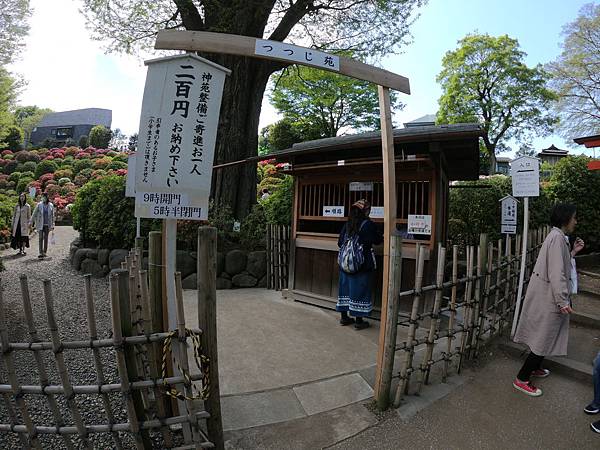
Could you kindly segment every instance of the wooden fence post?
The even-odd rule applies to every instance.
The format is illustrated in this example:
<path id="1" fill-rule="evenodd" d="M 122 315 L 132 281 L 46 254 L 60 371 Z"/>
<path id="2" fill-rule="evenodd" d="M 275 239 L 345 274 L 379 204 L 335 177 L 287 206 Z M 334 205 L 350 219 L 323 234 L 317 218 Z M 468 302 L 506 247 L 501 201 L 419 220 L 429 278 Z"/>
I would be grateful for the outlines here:
<path id="1" fill-rule="evenodd" d="M 401 287 L 402 259 L 401 253 L 402 239 L 398 236 L 391 236 L 390 247 L 390 275 L 388 288 L 388 299 L 386 321 L 385 327 L 382 329 L 383 335 L 383 346 L 379 346 L 379 352 L 383 351 L 382 365 L 376 367 L 376 387 L 377 405 L 380 410 L 384 410 L 388 408 L 390 401 L 390 394 L 391 384 L 396 348 L 397 328 L 399 304 L 399 295 Z"/>
<path id="2" fill-rule="evenodd" d="M 209 438 L 217 450 L 224 450 L 224 444 L 220 400 L 220 395 L 218 363 L 216 301 L 216 284 L 217 244 L 217 230 L 212 227 L 199 227 L 198 234 L 197 280 L 198 284 L 198 320 L 199 326 L 203 333 L 204 345 L 204 351 L 209 360 L 210 368 L 209 382 L 210 386 L 209 396 L 205 403 L 205 409 L 211 415 L 207 420 L 207 429 Z"/>

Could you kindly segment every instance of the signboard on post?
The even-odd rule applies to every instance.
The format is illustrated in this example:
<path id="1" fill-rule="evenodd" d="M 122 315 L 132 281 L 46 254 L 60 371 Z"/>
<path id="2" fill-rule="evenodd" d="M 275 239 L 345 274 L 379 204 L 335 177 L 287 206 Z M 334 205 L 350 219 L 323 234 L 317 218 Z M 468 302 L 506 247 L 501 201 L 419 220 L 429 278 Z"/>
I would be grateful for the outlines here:
<path id="1" fill-rule="evenodd" d="M 518 200 L 510 195 L 508 195 L 500 200 L 501 204 L 501 234 L 516 234 L 517 220 L 517 208 Z"/>
<path id="2" fill-rule="evenodd" d="M 345 214 L 345 207 L 342 205 L 338 205 L 336 206 L 323 206 L 323 216 L 326 217 L 336 217 L 340 218 L 345 217 L 344 212 Z"/>
<path id="3" fill-rule="evenodd" d="M 536 158 L 527 156 L 523 156 L 516 159 L 511 162 L 512 189 L 514 197 L 539 197 L 539 176 L 540 160 Z"/>
<path id="4" fill-rule="evenodd" d="M 349 184 L 349 188 L 350 192 L 360 192 L 373 191 L 374 182 L 352 182 Z"/>
<path id="5" fill-rule="evenodd" d="M 146 61 L 148 68 L 143 100 L 135 168 L 136 217 L 196 220 L 206 220 L 208 216 L 208 201 L 211 185 L 215 143 L 224 81 L 230 70 L 192 54 L 186 54 Z"/>

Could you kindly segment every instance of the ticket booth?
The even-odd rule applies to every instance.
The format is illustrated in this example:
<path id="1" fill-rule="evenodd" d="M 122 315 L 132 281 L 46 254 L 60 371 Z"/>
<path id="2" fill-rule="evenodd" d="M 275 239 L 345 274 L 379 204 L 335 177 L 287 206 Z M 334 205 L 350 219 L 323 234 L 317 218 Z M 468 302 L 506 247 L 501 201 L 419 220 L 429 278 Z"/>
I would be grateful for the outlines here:
<path id="1" fill-rule="evenodd" d="M 338 288 L 337 241 L 351 205 L 360 198 L 367 198 L 372 204 L 371 219 L 382 226 L 384 198 L 380 132 L 375 132 L 317 140 L 296 144 L 291 148 L 276 154 L 277 161 L 288 163 L 287 172 L 295 177 L 295 192 L 293 206 L 289 294 L 294 300 L 330 308 L 335 308 Z M 449 182 L 455 180 L 477 180 L 479 172 L 479 138 L 482 133 L 477 124 L 459 124 L 455 125 L 413 127 L 394 130 L 394 140 L 397 204 L 396 231 L 403 237 L 403 290 L 413 285 L 416 245 L 420 244 L 426 247 L 426 274 L 434 275 L 427 262 L 435 252 L 439 242 L 445 242 L 447 230 Z M 382 279 L 381 248 L 375 248 L 378 263 L 373 296 L 376 316 L 381 303 Z"/>

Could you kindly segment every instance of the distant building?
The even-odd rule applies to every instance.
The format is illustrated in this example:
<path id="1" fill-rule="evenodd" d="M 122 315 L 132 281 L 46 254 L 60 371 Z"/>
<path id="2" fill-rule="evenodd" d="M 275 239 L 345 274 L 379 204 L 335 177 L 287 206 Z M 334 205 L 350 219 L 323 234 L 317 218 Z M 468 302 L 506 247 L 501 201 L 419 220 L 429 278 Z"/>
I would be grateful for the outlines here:
<path id="1" fill-rule="evenodd" d="M 436 115 L 434 114 L 429 114 L 424 116 L 423 116 L 412 121 L 404 123 L 404 127 L 407 128 L 415 127 L 430 126 L 435 126 Z"/>
<path id="2" fill-rule="evenodd" d="M 496 160 L 496 169 L 495 173 L 499 174 L 510 175 L 510 163 L 511 159 L 507 157 L 497 157 Z"/>
<path id="3" fill-rule="evenodd" d="M 112 111 L 107 109 L 93 108 L 51 113 L 45 116 L 31 133 L 30 143 L 33 145 L 40 145 L 45 139 L 49 138 L 54 139 L 60 143 L 64 143 L 67 139 L 71 139 L 77 143 L 82 136 L 88 136 L 92 128 L 98 125 L 102 125 L 110 129 L 112 121 Z"/>
<path id="4" fill-rule="evenodd" d="M 563 150 L 558 148 L 553 145 L 548 148 L 544 149 L 539 153 L 537 155 L 538 158 L 541 159 L 542 163 L 546 162 L 553 166 L 564 157 L 568 156 L 568 150 Z"/>

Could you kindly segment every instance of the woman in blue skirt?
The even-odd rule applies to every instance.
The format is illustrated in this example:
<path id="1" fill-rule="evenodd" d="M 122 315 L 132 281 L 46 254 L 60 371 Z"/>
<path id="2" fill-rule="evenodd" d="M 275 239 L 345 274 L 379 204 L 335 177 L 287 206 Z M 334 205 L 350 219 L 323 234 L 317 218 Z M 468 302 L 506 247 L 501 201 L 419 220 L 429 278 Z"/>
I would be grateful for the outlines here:
<path id="1" fill-rule="evenodd" d="M 364 262 L 356 273 L 348 273 L 339 268 L 339 290 L 336 308 L 341 314 L 340 324 L 344 326 L 354 324 L 356 329 L 363 329 L 369 327 L 369 323 L 362 318 L 368 316 L 372 310 L 372 280 L 375 267 L 375 259 L 372 246 L 383 242 L 383 237 L 373 222 L 369 218 L 371 206 L 367 200 L 362 199 L 351 205 L 348 222 L 343 227 L 338 240 L 338 245 L 341 249 L 346 240 L 358 235 L 358 242 L 362 247 Z"/>

